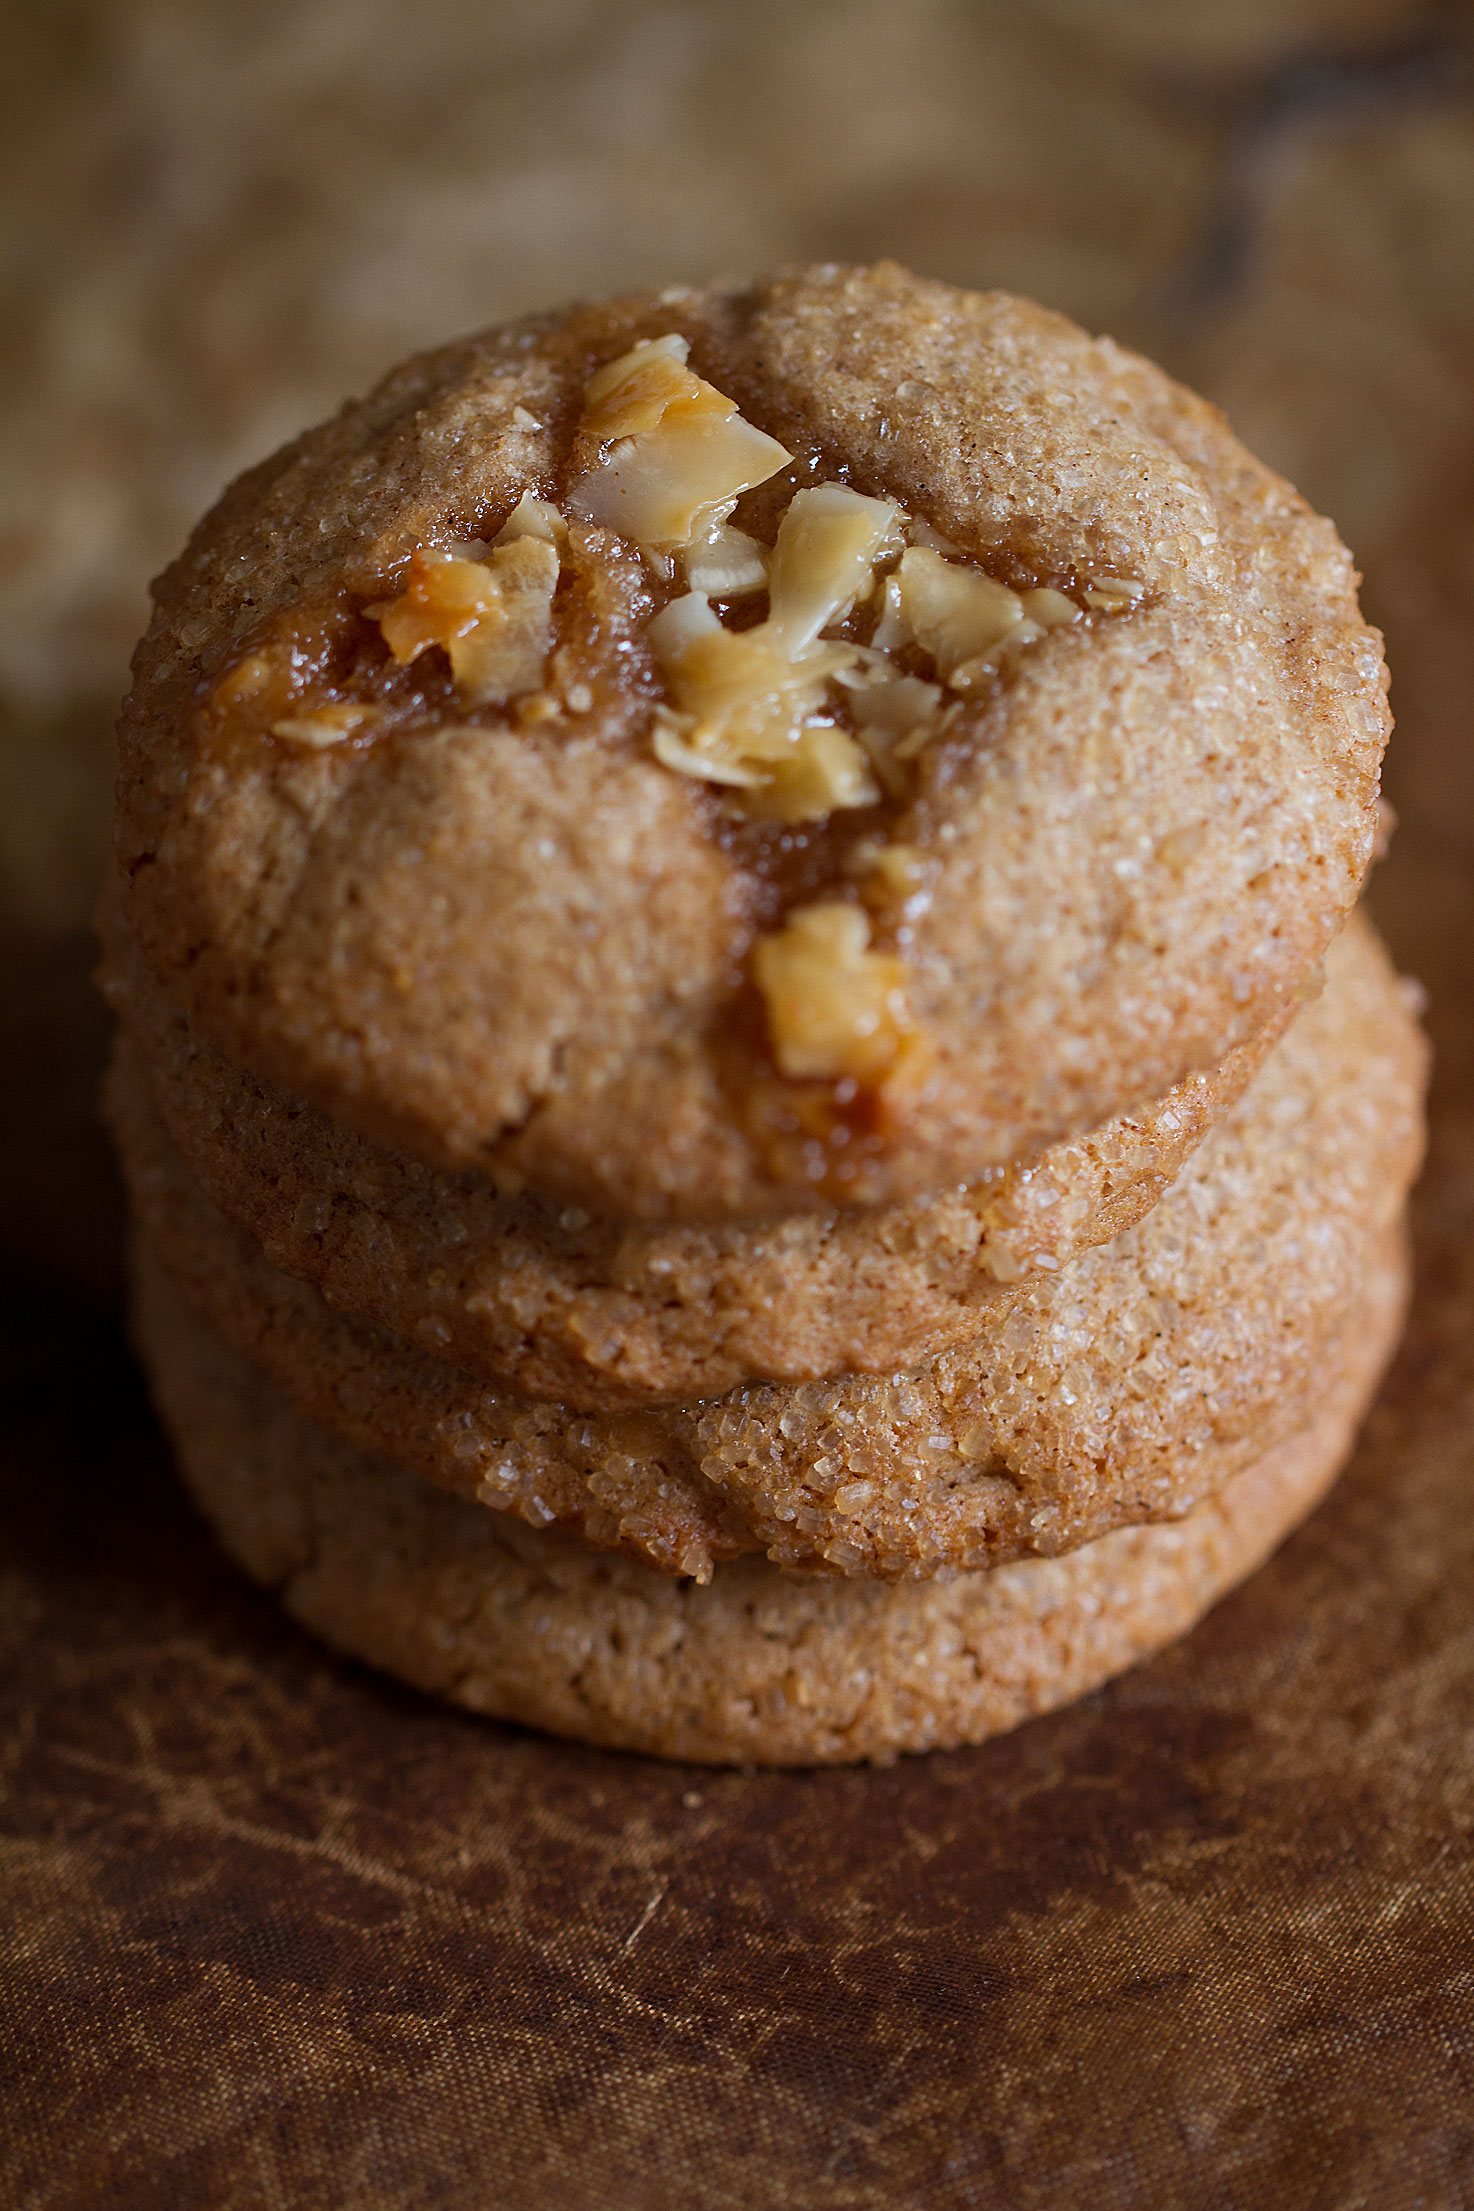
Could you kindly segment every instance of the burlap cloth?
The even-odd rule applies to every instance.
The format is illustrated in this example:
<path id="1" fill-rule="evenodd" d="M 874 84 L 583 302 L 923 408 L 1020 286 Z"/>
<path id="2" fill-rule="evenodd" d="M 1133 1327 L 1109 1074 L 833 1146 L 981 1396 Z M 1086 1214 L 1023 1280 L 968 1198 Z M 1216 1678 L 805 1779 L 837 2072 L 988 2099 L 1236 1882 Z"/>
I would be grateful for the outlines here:
<path id="1" fill-rule="evenodd" d="M 1474 128 L 1459 19 L 1386 6 L 1170 6 L 456 7 L 408 9 L 317 7 L 32 9 L 3 92 L 32 200 L 65 202 L 55 235 L 28 233 L 20 282 L 85 362 L 70 396 L 43 344 L 31 412 L 82 475 L 99 395 L 117 386 L 108 534 L 74 497 L 75 563 L 30 605 L 47 636 L 9 755 L 11 844 L 42 725 L 59 746 L 106 692 L 145 564 L 275 406 L 311 411 L 405 342 L 564 290 L 809 254 L 893 251 L 940 276 L 1019 284 L 1151 348 L 1228 402 L 1246 434 L 1342 521 L 1389 634 L 1400 723 L 1388 781 L 1403 824 L 1373 901 L 1401 963 L 1426 981 L 1438 1054 L 1432 1160 L 1418 1200 L 1419 1286 L 1410 1334 L 1345 1480 L 1300 1536 L 1181 1647 L 1077 1707 L 986 1748 L 867 1772 L 719 1776 L 582 1751 L 453 1715 L 324 1656 L 222 1563 L 180 1497 L 105 1302 L 112 1234 L 84 1127 L 92 1041 L 58 982 L 86 965 L 65 913 L 33 928 L 7 967 L 0 1571 L 0 2201 L 16 2210 L 709 2211 L 755 2207 L 1328 2207 L 1474 2205 L 1474 479 Z M 126 436 L 146 339 L 157 348 L 156 446 Z M 322 88 L 341 80 L 379 135 L 362 144 Z"/>

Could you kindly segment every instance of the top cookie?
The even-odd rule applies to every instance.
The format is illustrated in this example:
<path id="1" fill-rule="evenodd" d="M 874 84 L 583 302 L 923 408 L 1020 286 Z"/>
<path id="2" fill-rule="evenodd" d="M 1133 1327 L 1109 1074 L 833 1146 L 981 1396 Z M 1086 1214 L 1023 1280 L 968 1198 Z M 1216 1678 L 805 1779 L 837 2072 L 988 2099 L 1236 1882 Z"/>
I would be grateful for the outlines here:
<path id="1" fill-rule="evenodd" d="M 237 483 L 164 578 L 123 721 L 118 850 L 142 953 L 192 1022 L 238 1060 L 361 1130 L 428 1159 L 630 1217 L 699 1219 L 892 1200 L 984 1173 L 1166 1090 L 1279 1018 L 1352 905 L 1369 856 L 1387 705 L 1378 637 L 1358 617 L 1351 563 L 1331 527 L 1236 443 L 1217 414 L 1148 364 L 1022 300 L 960 293 L 889 266 L 816 270 L 732 292 L 676 292 L 538 318 L 426 355 Z"/>

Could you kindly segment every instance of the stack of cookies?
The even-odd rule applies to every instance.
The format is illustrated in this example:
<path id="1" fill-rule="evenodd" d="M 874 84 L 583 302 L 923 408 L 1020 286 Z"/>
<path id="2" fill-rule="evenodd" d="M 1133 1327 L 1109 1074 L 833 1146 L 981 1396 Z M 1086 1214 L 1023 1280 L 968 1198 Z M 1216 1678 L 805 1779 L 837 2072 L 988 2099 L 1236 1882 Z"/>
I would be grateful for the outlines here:
<path id="1" fill-rule="evenodd" d="M 188 1481 L 230 1551 L 328 1641 L 467 1705 L 588 1740 L 692 1759 L 807 1763 L 974 1741 L 1087 1689 L 1180 1632 L 1275 1545 L 1331 1481 L 1397 1334 L 1406 1286 L 1401 1213 L 1420 1150 L 1423 1050 L 1411 1009 L 1356 901 L 1375 838 L 1386 675 L 1335 532 L 1237 444 L 1218 415 L 1145 362 L 1013 297 L 963 295 L 886 265 L 574 308 L 427 354 L 233 486 L 162 581 L 123 724 L 117 873 L 104 914 L 109 988 L 122 1020 L 109 1103 L 137 1214 L 137 1330 Z"/>

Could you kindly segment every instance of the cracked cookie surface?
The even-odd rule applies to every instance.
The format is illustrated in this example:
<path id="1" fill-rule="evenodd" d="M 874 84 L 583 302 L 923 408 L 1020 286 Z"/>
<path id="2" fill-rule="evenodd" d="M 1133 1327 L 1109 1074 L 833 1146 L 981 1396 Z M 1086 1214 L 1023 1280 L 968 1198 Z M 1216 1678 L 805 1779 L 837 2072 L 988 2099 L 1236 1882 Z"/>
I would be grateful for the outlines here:
<path id="1" fill-rule="evenodd" d="M 1209 1068 L 1282 1014 L 1354 900 L 1370 849 L 1377 770 L 1387 722 L 1379 644 L 1357 615 L 1352 568 L 1333 531 L 1232 439 L 1217 414 L 1147 364 L 1018 299 L 960 293 L 881 268 L 821 269 L 733 293 L 678 293 L 544 317 L 425 356 L 234 486 L 165 578 L 124 721 L 118 850 L 142 953 L 190 1021 L 232 1056 L 371 1137 L 579 1205 L 645 1219 L 717 1219 L 898 1200 L 1028 1156 Z M 1087 618 L 1059 625 L 964 693 L 901 790 L 868 797 L 818 748 L 852 799 L 815 825 L 736 822 L 711 786 L 657 758 L 652 733 L 665 691 L 649 628 L 668 590 L 625 536 L 575 511 L 584 398 L 599 370 L 631 347 L 673 334 L 695 370 L 794 460 L 738 498 L 734 524 L 770 547 L 796 490 L 835 482 L 896 506 L 950 549 L 908 552 L 990 578 L 1005 593 L 1076 591 Z M 530 494 L 567 515 L 541 693 L 467 700 L 434 650 L 398 662 L 366 610 L 390 606 L 422 549 L 496 544 Z M 795 910 L 860 909 L 851 862 L 876 833 L 923 869 L 925 895 L 902 917 L 880 903 L 852 954 L 851 1032 L 873 1034 L 899 999 L 887 962 L 904 955 L 904 1038 L 925 1036 L 903 1095 L 874 1114 L 766 1027 L 754 948 Z M 522 645 L 541 636 L 545 557 L 505 564 L 521 609 L 483 584 Z M 1089 579 L 1125 579 L 1133 596 L 1109 613 L 1089 599 Z M 274 692 L 271 666 L 305 671 L 306 701 Z M 952 681 L 944 628 L 917 616 Z M 494 693 L 523 660 L 481 664 Z"/>

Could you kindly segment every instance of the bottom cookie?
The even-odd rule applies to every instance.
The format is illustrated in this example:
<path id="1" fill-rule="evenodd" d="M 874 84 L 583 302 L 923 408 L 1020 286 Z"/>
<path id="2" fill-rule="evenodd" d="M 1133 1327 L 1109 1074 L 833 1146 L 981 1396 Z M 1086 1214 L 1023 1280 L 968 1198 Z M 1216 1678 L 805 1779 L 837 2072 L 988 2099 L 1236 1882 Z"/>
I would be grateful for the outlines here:
<path id="1" fill-rule="evenodd" d="M 978 1742 L 1086 1692 L 1186 1631 L 1216 1599 L 1258 1565 L 1324 1493 L 1340 1466 L 1400 1329 L 1407 1263 L 1399 1239 L 1367 1279 L 1361 1319 L 1308 1427 L 1231 1481 L 1213 1502 L 1181 1522 L 1120 1529 L 1072 1553 L 926 1583 L 806 1581 L 750 1557 L 722 1566 L 703 1587 L 450 1496 L 300 1418 L 257 1372 L 217 1340 L 146 1253 L 138 1262 L 137 1330 L 188 1484 L 228 1550 L 251 1575 L 277 1588 L 288 1611 L 332 1645 L 468 1708 L 600 1745 L 707 1763 L 830 1764 Z"/>

